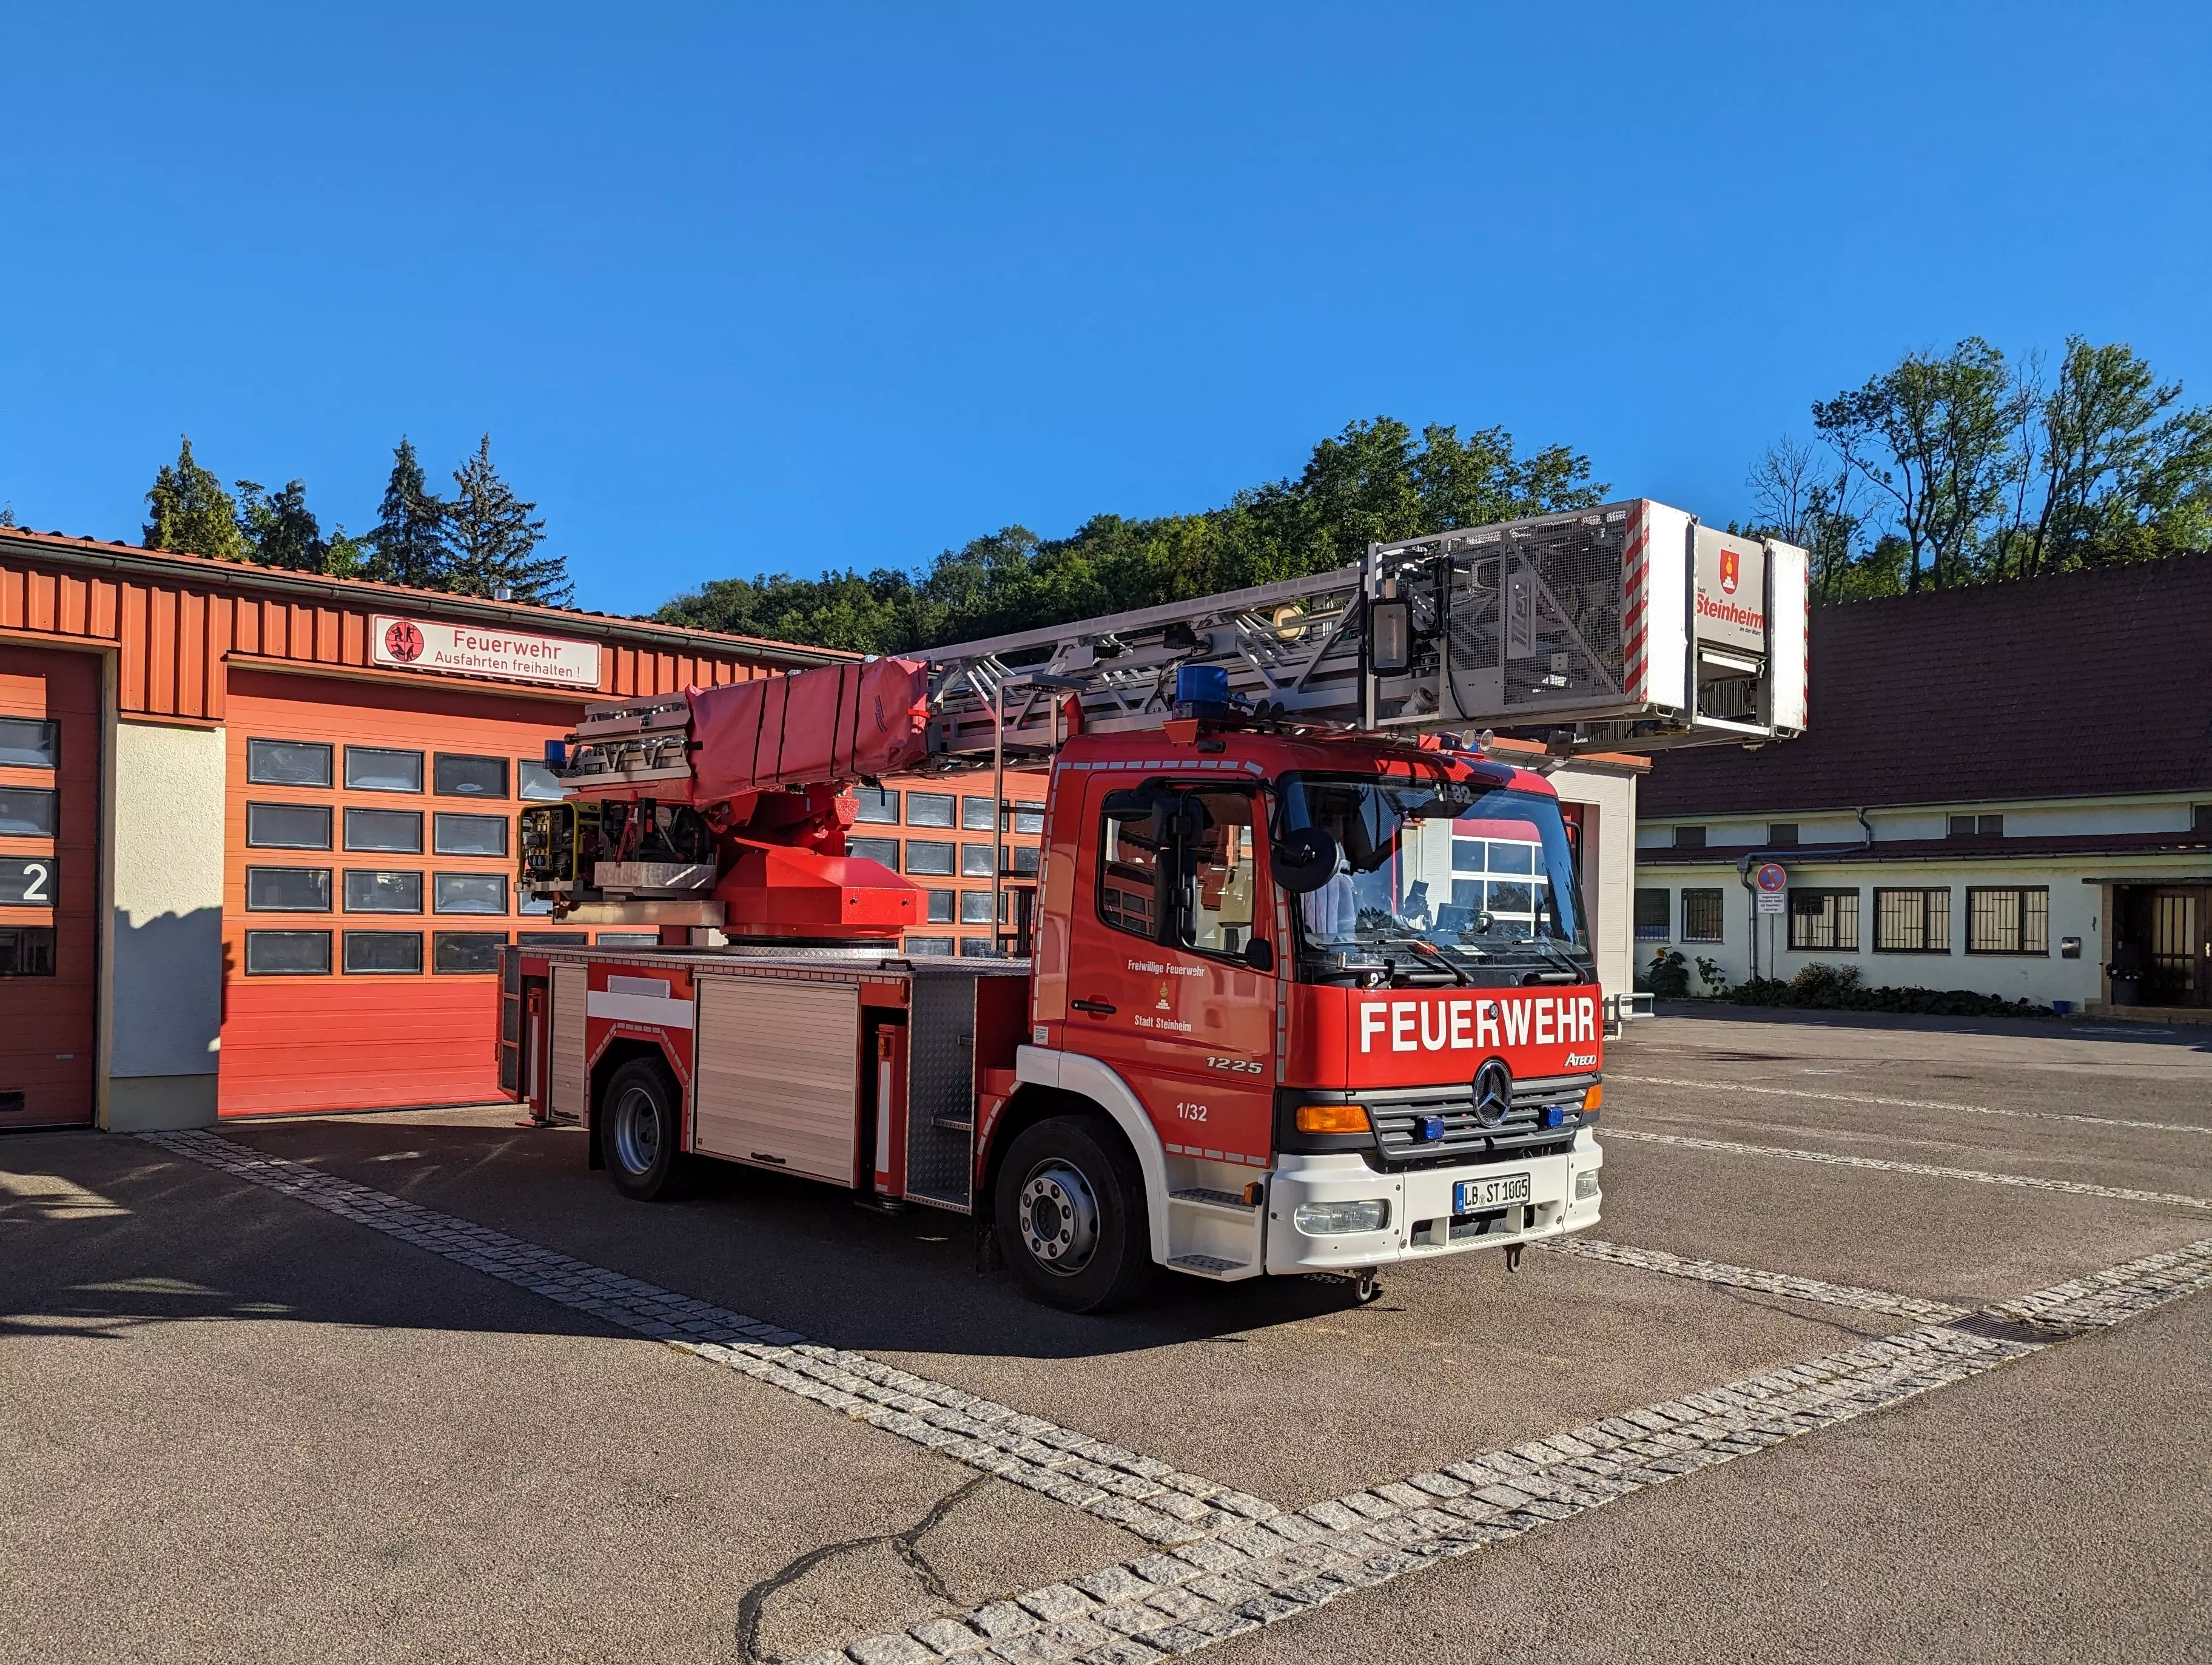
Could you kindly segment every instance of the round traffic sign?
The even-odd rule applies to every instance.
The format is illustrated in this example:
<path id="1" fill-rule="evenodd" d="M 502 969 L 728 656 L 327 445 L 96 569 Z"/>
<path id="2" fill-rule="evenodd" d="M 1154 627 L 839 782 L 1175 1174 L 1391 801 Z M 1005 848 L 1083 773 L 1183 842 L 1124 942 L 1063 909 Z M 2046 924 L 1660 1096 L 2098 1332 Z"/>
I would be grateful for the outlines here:
<path id="1" fill-rule="evenodd" d="M 1758 868 L 1754 877 L 1755 884 L 1759 890 L 1771 894 L 1779 893 L 1786 888 L 1787 876 L 1785 868 L 1778 863 L 1769 862 L 1763 864 Z"/>

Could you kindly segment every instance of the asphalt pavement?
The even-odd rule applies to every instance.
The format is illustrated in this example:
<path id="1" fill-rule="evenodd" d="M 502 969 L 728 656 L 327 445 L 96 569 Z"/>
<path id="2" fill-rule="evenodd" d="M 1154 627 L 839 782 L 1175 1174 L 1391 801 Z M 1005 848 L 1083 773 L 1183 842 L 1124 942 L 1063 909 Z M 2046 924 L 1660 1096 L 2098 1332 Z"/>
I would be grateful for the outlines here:
<path id="1" fill-rule="evenodd" d="M 1128 1564 L 1164 1547 L 997 1453 L 861 1419 L 837 1393 L 756 1364 L 751 1376 L 488 1274 L 466 1249 L 398 1238 L 168 1146 L 90 1133 L 0 1139 L 0 1660 L 805 1659 Z M 1699 1016 L 1644 1022 L 1608 1050 L 1604 1259 L 1474 1255 L 1389 1273 L 1373 1306 L 1332 1279 L 1217 1286 L 1165 1277 L 1141 1308 L 1099 1318 L 1048 1312 L 975 1264 L 968 1221 L 922 1209 L 886 1218 L 787 1176 L 721 1170 L 672 1206 L 629 1205 L 585 1167 L 580 1134 L 518 1128 L 508 1109 L 225 1124 L 220 1150 L 256 1152 L 665 1293 L 738 1310 L 955 1401 L 976 1395 L 1058 1442 L 1152 1468 L 1289 1510 L 1342 1497 L 1911 1329 L 1916 1300 L 1960 1313 L 2212 1238 L 2212 1031 L 2086 1033 L 2079 1027 Z M 2194 1295 L 2100 1328 L 2037 1334 L 2033 1351 L 1907 1399 L 1292 1614 L 1218 1644 L 1224 1659 L 2212 1659 L 2211 1295 Z M 1039 1628 L 1004 1656 L 1054 1656 Z"/>

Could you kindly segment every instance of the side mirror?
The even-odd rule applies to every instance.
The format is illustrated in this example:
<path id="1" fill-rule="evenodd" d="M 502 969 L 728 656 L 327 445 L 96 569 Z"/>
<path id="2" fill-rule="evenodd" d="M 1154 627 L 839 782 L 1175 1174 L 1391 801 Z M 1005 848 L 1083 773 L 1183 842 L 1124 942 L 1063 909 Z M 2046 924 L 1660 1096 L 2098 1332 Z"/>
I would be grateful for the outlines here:
<path id="1" fill-rule="evenodd" d="M 1322 829 L 1310 826 L 1289 830 L 1273 845 L 1273 868 L 1275 883 L 1288 894 L 1303 895 L 1315 891 L 1328 882 L 1337 870 L 1341 853 L 1336 840 Z"/>
<path id="2" fill-rule="evenodd" d="M 1275 961 L 1271 942 L 1264 939 L 1255 938 L 1248 942 L 1244 949 L 1243 958 L 1249 968 L 1257 972 L 1271 972 L 1274 969 Z"/>

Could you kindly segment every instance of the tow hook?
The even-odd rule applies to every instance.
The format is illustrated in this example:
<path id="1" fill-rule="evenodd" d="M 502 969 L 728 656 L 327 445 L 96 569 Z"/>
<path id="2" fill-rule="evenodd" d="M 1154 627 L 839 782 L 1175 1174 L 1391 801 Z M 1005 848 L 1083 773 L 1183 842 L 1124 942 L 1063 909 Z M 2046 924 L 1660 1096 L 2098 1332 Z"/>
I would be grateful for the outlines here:
<path id="1" fill-rule="evenodd" d="M 1504 1251 L 1506 1268 L 1510 1273 L 1518 1273 L 1524 1245 L 1517 1243 L 1507 1245 Z"/>
<path id="2" fill-rule="evenodd" d="M 1360 1269 L 1356 1275 L 1355 1300 L 1360 1305 L 1370 1304 L 1378 1299 L 1382 1292 L 1377 1274 L 1372 1268 Z"/>

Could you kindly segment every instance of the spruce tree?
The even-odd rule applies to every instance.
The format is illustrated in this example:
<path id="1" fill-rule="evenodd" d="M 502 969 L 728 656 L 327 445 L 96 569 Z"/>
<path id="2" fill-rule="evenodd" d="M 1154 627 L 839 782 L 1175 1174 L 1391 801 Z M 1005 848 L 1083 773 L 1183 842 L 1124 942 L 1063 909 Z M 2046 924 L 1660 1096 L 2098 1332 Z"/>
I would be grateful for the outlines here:
<path id="1" fill-rule="evenodd" d="M 319 573 L 326 570 L 327 545 L 314 514 L 306 507 L 304 482 L 295 477 L 276 492 L 266 492 L 258 483 L 243 479 L 234 482 L 239 495 L 239 526 L 254 563 L 290 570 Z"/>
<path id="2" fill-rule="evenodd" d="M 237 505 L 213 473 L 195 462 L 189 437 L 182 436 L 178 462 L 162 467 L 147 496 L 151 515 L 141 534 L 146 547 L 242 562 L 250 558 L 248 542 L 240 528 Z"/>
<path id="3" fill-rule="evenodd" d="M 395 459 L 380 507 L 379 522 L 361 540 L 371 551 L 363 576 L 389 582 L 430 589 L 445 589 L 453 553 L 446 532 L 446 506 L 428 491 L 422 471 L 410 441 L 404 436 L 394 452 Z"/>
<path id="4" fill-rule="evenodd" d="M 481 440 L 478 452 L 453 475 L 458 491 L 447 507 L 447 526 L 453 549 L 447 587 L 457 592 L 489 598 L 505 589 L 513 600 L 545 605 L 567 605 L 574 593 L 564 556 L 535 554 L 544 538 L 544 520 L 532 517 L 537 504 L 519 500 L 490 462 L 489 434 Z"/>

